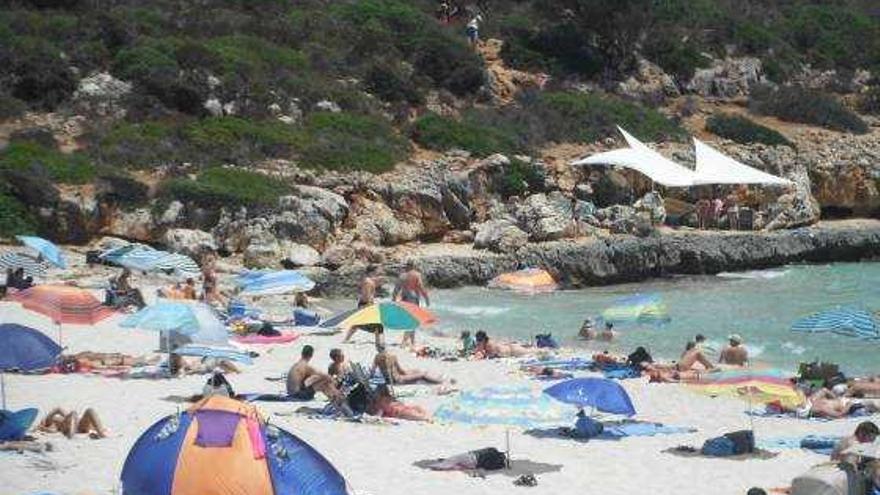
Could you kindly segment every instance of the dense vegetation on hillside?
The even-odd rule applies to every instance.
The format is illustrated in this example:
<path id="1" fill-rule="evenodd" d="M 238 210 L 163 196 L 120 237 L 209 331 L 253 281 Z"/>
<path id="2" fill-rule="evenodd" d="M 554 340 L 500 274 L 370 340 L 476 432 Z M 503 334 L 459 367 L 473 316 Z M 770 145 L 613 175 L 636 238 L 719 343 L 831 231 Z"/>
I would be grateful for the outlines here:
<path id="1" fill-rule="evenodd" d="M 526 153 L 552 142 L 591 141 L 614 134 L 618 122 L 645 139 L 682 139 L 685 134 L 674 120 L 646 106 L 599 91 L 576 92 L 565 82 L 588 81 L 607 89 L 629 74 L 639 53 L 660 65 L 683 85 L 696 69 L 725 54 L 760 56 L 771 79 L 780 84 L 806 64 L 847 74 L 858 68 L 880 69 L 880 14 L 869 0 L 497 0 L 451 2 L 467 9 L 479 8 L 484 14 L 483 35 L 505 39 L 502 58 L 510 66 L 554 75 L 545 91 L 522 92 L 511 105 L 493 106 L 483 59 L 465 41 L 466 13 L 445 24 L 436 15 L 439 2 L 432 0 L 11 0 L 0 11 L 0 120 L 18 116 L 26 111 L 87 113 L 87 129 L 80 152 L 62 154 L 51 142 L 14 139 L 0 154 L 0 174 L 13 178 L 0 191 L 1 231 L 31 223 L 20 202 L 32 204 L 15 180 L 79 185 L 97 180 L 126 180 L 132 172 L 187 163 L 193 178 L 170 179 L 157 190 L 202 204 L 258 204 L 285 191 L 284 183 L 219 167 L 228 164 L 247 166 L 271 158 L 293 159 L 301 166 L 314 169 L 386 171 L 408 156 L 413 144 L 434 150 L 464 149 L 480 157 L 496 152 Z M 800 93 L 783 91 L 753 98 L 752 111 L 859 133 L 866 126 L 832 97 L 810 94 L 812 104 L 772 105 L 782 97 L 796 103 Z M 133 86 L 118 105 L 124 113 L 90 114 L 73 98 L 82 78 L 104 72 Z M 735 139 L 778 143 L 780 138 L 742 122 L 718 119 L 713 132 Z M 252 186 L 260 195 L 238 194 L 224 186 L 232 179 Z M 863 98 L 862 111 L 877 112 L 879 89 Z M 457 109 L 455 118 L 430 112 L 438 103 Z"/>

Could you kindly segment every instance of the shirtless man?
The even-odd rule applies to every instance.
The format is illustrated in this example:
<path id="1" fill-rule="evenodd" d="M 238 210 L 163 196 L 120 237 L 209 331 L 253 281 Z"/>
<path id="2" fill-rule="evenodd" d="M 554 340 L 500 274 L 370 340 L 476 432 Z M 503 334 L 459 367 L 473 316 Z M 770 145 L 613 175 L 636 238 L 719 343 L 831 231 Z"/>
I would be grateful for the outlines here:
<path id="1" fill-rule="evenodd" d="M 406 271 L 401 275 L 392 295 L 392 299 L 396 301 L 401 301 L 417 305 L 420 305 L 421 300 L 424 300 L 426 306 L 430 306 L 430 301 L 428 293 L 424 286 L 422 275 L 417 269 L 413 260 L 406 263 Z M 415 343 L 415 331 L 408 331 L 403 334 L 401 346 L 413 346 Z"/>
<path id="2" fill-rule="evenodd" d="M 488 359 L 512 357 L 521 357 L 527 355 L 530 351 L 521 345 L 513 343 L 498 343 L 490 340 L 485 331 L 478 331 L 475 336 L 476 340 L 476 348 L 474 354 L 476 358 Z"/>
<path id="3" fill-rule="evenodd" d="M 287 375 L 286 384 L 287 394 L 293 398 L 303 400 L 312 400 L 316 392 L 320 391 L 332 401 L 338 403 L 344 402 L 344 398 L 333 382 L 332 378 L 327 374 L 319 372 L 311 366 L 310 362 L 314 354 L 314 347 L 305 344 L 301 352 L 301 359 L 291 367 Z"/>
<path id="4" fill-rule="evenodd" d="M 359 287 L 357 308 L 362 308 L 374 304 L 378 282 L 376 278 L 377 267 L 374 265 L 369 265 Z M 343 340 L 343 344 L 349 342 L 354 333 L 361 330 L 374 334 L 378 346 L 382 339 L 383 329 L 381 325 L 364 325 L 362 326 L 354 326 L 349 328 Z"/>
<path id="5" fill-rule="evenodd" d="M 653 381 L 674 382 L 680 381 L 699 380 L 705 372 L 711 372 L 717 369 L 708 359 L 694 341 L 689 341 L 686 345 L 685 351 L 678 362 L 672 365 L 654 364 L 649 364 L 644 369 L 649 372 Z M 698 364 L 702 365 L 702 369 L 695 367 Z"/>
<path id="6" fill-rule="evenodd" d="M 843 397 L 842 393 L 846 391 L 842 389 L 840 395 L 824 387 L 810 395 L 804 408 L 797 411 L 799 415 L 806 415 L 813 417 L 835 419 L 848 416 L 854 407 L 870 405 L 858 400 L 847 397 Z M 877 409 L 874 407 L 867 409 L 871 413 L 871 409 Z"/>
<path id="7" fill-rule="evenodd" d="M 370 374 L 372 375 L 376 369 L 380 370 L 385 378 L 393 384 L 413 384 L 422 381 L 431 384 L 439 384 L 444 382 L 443 378 L 432 375 L 424 371 L 412 369 L 408 371 L 403 369 L 395 355 L 389 352 L 382 343 L 377 346 L 377 354 L 374 359 Z"/>
<path id="8" fill-rule="evenodd" d="M 733 334 L 729 336 L 729 345 L 722 349 L 719 358 L 719 363 L 737 366 L 745 366 L 748 362 L 748 351 L 743 345 L 743 338 L 737 334 Z"/>
<path id="9" fill-rule="evenodd" d="M 346 358 L 342 350 L 337 348 L 335 348 L 330 351 L 329 356 L 331 360 L 331 364 L 328 367 L 328 375 L 329 375 L 338 381 L 352 372 L 352 367 L 350 362 Z"/>

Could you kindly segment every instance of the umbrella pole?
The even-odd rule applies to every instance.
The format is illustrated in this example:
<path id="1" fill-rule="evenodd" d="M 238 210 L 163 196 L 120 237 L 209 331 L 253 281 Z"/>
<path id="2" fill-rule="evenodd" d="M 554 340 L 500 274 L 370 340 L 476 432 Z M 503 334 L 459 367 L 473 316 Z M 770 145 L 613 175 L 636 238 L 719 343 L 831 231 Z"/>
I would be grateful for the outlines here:
<path id="1" fill-rule="evenodd" d="M 510 430 L 506 429 L 505 433 L 506 439 L 506 467 L 509 471 L 511 465 L 510 458 Z"/>
<path id="2" fill-rule="evenodd" d="M 6 411 L 6 407 L 5 384 L 5 373 L 1 372 L 0 373 L 0 395 L 2 395 L 2 409 Z"/>

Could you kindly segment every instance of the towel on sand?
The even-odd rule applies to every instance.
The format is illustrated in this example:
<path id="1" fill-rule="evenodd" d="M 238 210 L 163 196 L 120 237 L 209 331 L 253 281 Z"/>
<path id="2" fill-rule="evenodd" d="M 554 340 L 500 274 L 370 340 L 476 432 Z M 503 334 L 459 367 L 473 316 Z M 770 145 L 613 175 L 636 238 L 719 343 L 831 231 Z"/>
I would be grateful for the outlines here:
<path id="1" fill-rule="evenodd" d="M 836 444 L 843 438 L 835 436 L 808 435 L 803 437 L 779 437 L 759 440 L 758 444 L 763 448 L 770 450 L 797 449 L 806 449 L 824 455 L 830 455 Z"/>
<path id="2" fill-rule="evenodd" d="M 247 402 L 263 401 L 266 402 L 308 402 L 312 399 L 305 399 L 297 398 L 284 394 L 260 393 L 243 393 L 236 396 L 238 398 Z"/>

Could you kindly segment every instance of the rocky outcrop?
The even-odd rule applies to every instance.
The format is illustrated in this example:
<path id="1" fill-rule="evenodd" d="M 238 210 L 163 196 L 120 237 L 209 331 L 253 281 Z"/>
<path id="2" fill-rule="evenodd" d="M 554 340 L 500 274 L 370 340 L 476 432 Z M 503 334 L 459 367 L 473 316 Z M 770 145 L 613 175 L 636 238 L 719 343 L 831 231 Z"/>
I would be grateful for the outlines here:
<path id="1" fill-rule="evenodd" d="M 688 91 L 704 97 L 735 98 L 749 95 L 753 87 L 764 82 L 763 67 L 760 59 L 751 57 L 729 58 L 713 61 L 711 67 L 697 70 L 687 86 Z"/>
<path id="2" fill-rule="evenodd" d="M 217 251 L 217 246 L 213 236 L 207 232 L 191 229 L 168 229 L 162 237 L 163 244 L 173 252 L 181 253 L 189 256 L 198 261 L 205 254 Z"/>
<path id="3" fill-rule="evenodd" d="M 558 190 L 548 194 L 535 194 L 528 197 L 516 208 L 516 218 L 521 229 L 527 233 L 531 241 L 544 241 L 557 240 L 571 234 L 572 222 L 572 209 L 571 200 L 565 197 Z"/>
<path id="4" fill-rule="evenodd" d="M 479 249 L 488 249 L 496 252 L 505 253 L 511 253 L 526 245 L 529 240 L 529 235 L 516 226 L 513 221 L 506 219 L 496 219 L 479 224 L 475 226 L 474 248 Z"/>
<path id="5" fill-rule="evenodd" d="M 72 98 L 73 106 L 77 111 L 88 115 L 118 119 L 124 117 L 126 113 L 124 102 L 125 98 L 131 93 L 132 84 L 115 78 L 110 74 L 101 72 L 91 75 L 80 80 L 79 85 Z"/>
<path id="6" fill-rule="evenodd" d="M 663 102 L 668 98 L 674 98 L 681 95 L 674 78 L 665 72 L 658 66 L 644 59 L 639 59 L 634 74 L 624 81 L 619 83 L 616 89 L 617 93 L 630 98 L 653 103 Z"/>
<path id="7" fill-rule="evenodd" d="M 856 261 L 880 256 L 880 221 L 867 220 L 826 223 L 796 230 L 769 232 L 712 232 L 692 233 L 680 232 L 641 238 L 619 235 L 585 241 L 560 241 L 527 245 L 512 254 L 493 253 L 482 250 L 454 249 L 447 253 L 418 256 L 418 265 L 431 285 L 438 287 L 452 287 L 464 285 L 483 285 L 498 274 L 515 269 L 523 264 L 547 269 L 566 288 L 629 282 L 678 274 L 714 274 L 723 271 L 758 269 L 798 262 Z"/>

